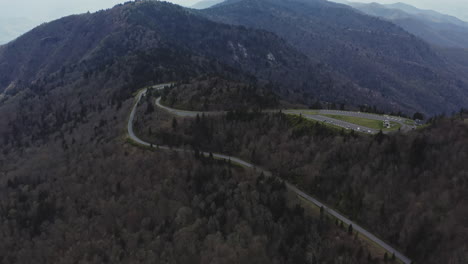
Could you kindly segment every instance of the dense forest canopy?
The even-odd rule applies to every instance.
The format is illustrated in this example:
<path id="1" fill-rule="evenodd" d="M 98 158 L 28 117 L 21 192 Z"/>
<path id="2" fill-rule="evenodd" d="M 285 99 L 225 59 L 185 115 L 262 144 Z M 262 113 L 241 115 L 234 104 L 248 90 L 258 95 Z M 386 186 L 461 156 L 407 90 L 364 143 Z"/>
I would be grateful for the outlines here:
<path id="1" fill-rule="evenodd" d="M 276 94 L 272 92 L 273 88 L 267 84 L 237 82 L 214 76 L 202 76 L 184 83 L 177 83 L 166 89 L 161 93 L 163 103 L 178 109 L 205 111 L 226 111 L 256 109 L 275 109 L 280 107 L 280 97 Z"/>
<path id="2" fill-rule="evenodd" d="M 307 104 L 332 100 L 349 105 L 368 105 L 386 100 L 382 93 L 361 86 L 311 59 L 274 34 L 266 31 L 213 22 L 192 11 L 171 4 L 154 1 L 137 1 L 96 13 L 73 16 L 42 25 L 13 42 L 0 47 L 0 255 L 0 263 L 309 263 L 350 264 L 396 262 L 390 253 L 378 252 L 348 226 L 328 217 L 286 190 L 283 180 L 291 182 L 330 205 L 398 248 L 418 263 L 465 263 L 467 258 L 468 172 L 466 162 L 468 150 L 468 125 L 465 111 L 451 117 L 431 118 L 429 126 L 413 132 L 370 136 L 333 129 L 297 116 L 267 113 L 261 110 L 297 103 Z M 188 153 L 142 148 L 126 138 L 127 122 L 138 90 L 160 83 L 175 83 L 171 89 L 148 94 L 138 106 L 134 127 L 142 139 L 156 143 L 235 155 L 266 168 L 273 173 L 271 177 L 221 161 Z M 229 110 L 219 115 L 177 118 L 153 105 L 157 96 L 164 96 L 164 102 L 175 107 L 208 111 Z"/>
<path id="3" fill-rule="evenodd" d="M 147 106 L 141 105 L 141 118 L 136 124 L 141 137 L 156 144 L 167 144 L 233 155 L 260 165 L 282 178 L 289 181 L 333 206 L 345 214 L 404 250 L 411 257 L 419 263 L 439 263 L 447 259 L 459 264 L 468 254 L 461 246 L 468 238 L 465 219 L 468 212 L 467 199 L 468 169 L 465 162 L 468 151 L 468 129 L 467 116 L 463 111 L 451 118 L 432 118 L 429 127 L 408 133 L 379 134 L 370 136 L 329 128 L 301 117 L 281 114 L 264 114 L 257 112 L 233 111 L 219 116 L 203 115 L 193 118 L 177 119 L 160 109 L 150 113 L 143 111 Z"/>
<path id="4" fill-rule="evenodd" d="M 269 263 L 314 263 L 318 261 L 330 263 L 374 263 L 383 261 L 383 257 L 374 254 L 345 230 L 332 222 L 310 217 L 289 198 L 282 183 L 271 178 L 263 178 L 256 173 L 209 160 L 198 160 L 191 155 L 146 151 L 127 143 L 124 137 L 124 128 L 134 100 L 131 94 L 146 82 L 168 82 L 175 72 L 182 80 L 198 69 L 189 60 L 180 65 L 193 66 L 190 70 L 156 59 L 171 55 L 158 53 L 156 49 L 151 55 L 156 57 L 148 62 L 124 59 L 100 71 L 90 72 L 84 71 L 79 75 L 67 70 L 61 75 L 50 76 L 12 97 L 5 99 L 0 106 L 0 112 L 4 117 L 1 127 L 0 228 L 3 237 L 0 243 L 0 261 L 10 263 L 48 263 L 61 262 L 112 263 L 133 263 L 137 261 L 147 263 L 236 263 L 240 262 Z M 129 75 L 127 66 L 153 69 L 161 79 L 148 79 L 145 72 Z"/>

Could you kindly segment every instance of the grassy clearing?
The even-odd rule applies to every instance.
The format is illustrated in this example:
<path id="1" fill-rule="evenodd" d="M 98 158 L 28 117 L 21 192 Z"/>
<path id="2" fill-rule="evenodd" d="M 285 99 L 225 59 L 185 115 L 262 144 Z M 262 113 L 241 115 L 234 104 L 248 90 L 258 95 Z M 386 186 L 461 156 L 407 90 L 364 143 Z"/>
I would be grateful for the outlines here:
<path id="1" fill-rule="evenodd" d="M 392 122 L 390 122 L 391 126 L 391 128 L 384 128 L 383 131 L 395 131 L 399 130 L 402 126 L 400 123 Z"/>
<path id="2" fill-rule="evenodd" d="M 319 110 L 301 110 L 300 112 L 304 114 L 311 115 L 317 115 L 319 114 Z"/>
<path id="3" fill-rule="evenodd" d="M 430 127 L 432 125 L 428 124 L 422 124 L 424 125 L 417 126 L 416 129 L 418 130 L 422 130 Z"/>
<path id="4" fill-rule="evenodd" d="M 412 126 L 413 125 L 415 125 L 415 121 L 410 119 L 405 119 L 404 122 L 404 124 Z"/>
<path id="5" fill-rule="evenodd" d="M 384 126 L 383 121 L 363 118 L 350 116 L 338 115 L 322 115 L 324 116 L 343 121 L 361 126 L 373 129 L 381 130 L 386 131 L 395 131 L 402 127 L 401 126 L 400 124 L 395 122 L 391 122 L 391 128 L 384 128 Z"/>
<path id="6" fill-rule="evenodd" d="M 291 126 L 297 130 L 309 131 L 310 135 L 311 134 L 316 130 L 317 126 L 317 125 L 322 126 L 329 129 L 331 132 L 335 133 L 339 133 L 344 130 L 342 127 L 327 123 L 315 120 L 308 119 L 299 116 L 300 113 L 289 113 L 285 115 L 287 116 Z"/>

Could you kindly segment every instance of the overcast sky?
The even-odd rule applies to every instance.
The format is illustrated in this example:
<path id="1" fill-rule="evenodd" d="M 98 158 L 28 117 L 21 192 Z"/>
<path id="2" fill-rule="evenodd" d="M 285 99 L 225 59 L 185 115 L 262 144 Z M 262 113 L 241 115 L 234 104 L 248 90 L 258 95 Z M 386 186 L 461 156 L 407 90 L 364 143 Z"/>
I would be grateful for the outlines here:
<path id="1" fill-rule="evenodd" d="M 71 14 L 84 13 L 88 11 L 93 12 L 102 9 L 112 8 L 114 5 L 128 1 L 129 0 L 0 0 L 0 18 L 22 17 L 29 18 L 34 21 L 39 21 L 43 22 L 62 17 Z M 197 0 L 172 0 L 168 2 L 189 6 L 197 3 Z"/>
<path id="2" fill-rule="evenodd" d="M 67 15 L 79 13 L 83 13 L 89 11 L 93 12 L 102 9 L 108 8 L 125 1 L 119 0 L 0 0 L 0 18 L 9 18 L 13 17 L 26 18 L 36 22 L 44 22 L 58 18 Z M 457 16 L 468 21 L 468 0 L 401 0 L 399 1 L 414 5 L 419 8 L 430 9 Z M 194 4 L 200 0 L 169 0 L 174 3 L 189 6 Z M 359 2 L 369 2 L 392 3 L 399 0 L 353 0 Z"/>

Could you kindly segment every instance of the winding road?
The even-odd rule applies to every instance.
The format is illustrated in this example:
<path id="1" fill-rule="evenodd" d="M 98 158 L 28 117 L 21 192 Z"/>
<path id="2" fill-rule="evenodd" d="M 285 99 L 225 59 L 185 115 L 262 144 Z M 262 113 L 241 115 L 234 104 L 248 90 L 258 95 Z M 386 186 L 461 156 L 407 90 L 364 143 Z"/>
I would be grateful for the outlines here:
<path id="1" fill-rule="evenodd" d="M 145 96 L 147 92 L 147 89 L 144 89 L 137 93 L 136 101 L 130 115 L 127 126 L 128 135 L 131 140 L 138 144 L 146 147 L 150 147 L 159 149 L 164 150 L 169 150 L 179 152 L 193 152 L 193 150 L 186 149 L 182 148 L 174 148 L 167 146 L 161 145 L 157 145 L 144 141 L 137 137 L 134 132 L 133 125 L 138 105 L 141 100 L 141 98 Z M 231 162 L 245 167 L 254 169 L 258 169 L 266 174 L 270 174 L 268 171 L 258 168 L 253 164 L 242 160 L 238 158 L 229 156 L 222 154 L 212 153 L 206 152 L 202 152 L 199 154 L 206 156 L 212 155 L 214 159 L 219 159 L 231 161 Z M 173 114 L 184 117 L 195 117 L 189 114 L 189 111 L 176 110 L 172 110 L 166 107 L 162 107 L 167 111 L 171 111 Z M 152 88 L 158 89 L 162 89 L 170 84 L 160 84 L 162 85 L 153 86 Z M 161 104 L 157 104 L 158 108 Z"/>
<path id="2" fill-rule="evenodd" d="M 363 235 L 384 249 L 391 254 L 395 254 L 395 257 L 402 261 L 403 263 L 408 264 L 412 263 L 410 259 L 405 256 L 397 250 L 357 224 L 321 202 L 300 190 L 295 186 L 287 182 L 285 182 L 288 189 L 316 206 L 324 209 L 324 211 L 348 225 L 352 225 L 354 230 Z M 193 152 L 193 150 L 178 148 L 172 148 L 168 146 L 156 145 L 143 141 L 135 135 L 133 125 L 138 105 L 141 100 L 147 93 L 147 88 L 146 88 L 138 92 L 135 103 L 130 114 L 127 127 L 129 138 L 136 143 L 143 146 L 155 148 L 163 150 L 170 150 L 180 152 Z M 254 169 L 264 173 L 265 175 L 270 176 L 273 174 L 251 163 L 235 157 L 221 154 L 214 153 L 202 152 L 201 154 L 205 156 L 211 155 L 215 158 L 229 161 L 232 163 L 248 168 Z M 178 110 L 161 105 L 161 97 L 156 100 L 156 106 L 174 115 L 182 117 L 195 117 L 202 114 L 219 114 L 224 112 L 199 112 Z M 169 85 L 170 84 L 162 84 L 151 87 L 159 90 Z"/>
<path id="3" fill-rule="evenodd" d="M 326 123 L 346 129 L 350 129 L 358 132 L 370 134 L 376 134 L 380 132 L 380 130 L 366 127 L 326 116 L 324 115 L 335 115 L 348 116 L 368 119 L 381 121 L 383 122 L 387 120 L 394 122 L 399 123 L 402 131 L 410 131 L 413 127 L 406 124 L 405 123 L 403 118 L 364 113 L 347 111 L 329 110 L 317 110 L 317 114 L 309 114 L 307 110 L 283 110 L 284 114 L 301 115 L 307 119 Z M 161 98 L 158 98 L 155 103 L 159 108 L 163 109 L 172 114 L 182 117 L 195 117 L 198 115 L 217 115 L 227 113 L 224 111 L 202 112 L 181 110 L 171 108 L 161 104 Z M 281 110 L 265 110 L 264 112 L 269 113 L 267 112 L 276 113 Z"/>

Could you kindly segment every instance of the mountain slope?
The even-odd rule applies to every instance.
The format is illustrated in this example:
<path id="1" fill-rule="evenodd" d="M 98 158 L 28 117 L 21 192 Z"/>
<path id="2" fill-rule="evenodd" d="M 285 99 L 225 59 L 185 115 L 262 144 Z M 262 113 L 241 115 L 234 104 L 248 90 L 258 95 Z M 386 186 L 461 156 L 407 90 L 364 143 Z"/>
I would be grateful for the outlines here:
<path id="1" fill-rule="evenodd" d="M 438 12 L 427 10 L 421 10 L 410 6 L 393 4 L 391 5 L 383 5 L 375 3 L 368 4 L 358 3 L 349 3 L 349 5 L 367 14 L 384 18 L 400 26 L 409 32 L 433 44 L 440 46 L 456 48 L 468 48 L 468 23 L 453 17 L 437 13 Z"/>
<path id="2" fill-rule="evenodd" d="M 468 72 L 468 49 L 448 48 L 439 48 L 439 52 L 451 60 L 455 63 L 461 68 Z"/>
<path id="3" fill-rule="evenodd" d="M 143 1 L 119 6 L 104 12 L 72 16 L 42 25 L 13 42 L 0 48 L 0 91 L 15 91 L 35 80 L 46 77 L 51 74 L 66 71 L 74 71 L 78 67 L 85 71 L 93 71 L 103 68 L 117 58 L 128 56 L 136 52 L 159 48 L 171 49 L 175 54 L 183 52 L 190 55 L 195 62 L 200 61 L 197 57 L 224 65 L 219 67 L 223 71 L 237 71 L 236 75 L 252 75 L 262 81 L 276 83 L 277 91 L 289 99 L 309 103 L 318 99 L 344 102 L 358 104 L 367 103 L 379 97 L 336 75 L 330 74 L 326 68 L 318 66 L 306 56 L 296 50 L 272 33 L 241 27 L 216 23 L 175 5 L 153 1 Z"/>
<path id="4" fill-rule="evenodd" d="M 405 110 L 409 111 L 420 110 L 431 113 L 455 110 L 468 103 L 467 81 L 458 77 L 453 65 L 449 64 L 424 42 L 391 23 L 361 14 L 346 6 L 319 0 L 231 0 L 199 12 L 216 21 L 263 29 L 276 33 L 308 56 L 329 65 L 335 70 L 364 87 L 382 94 L 387 100 L 385 107 L 389 106 L 395 110 Z"/>

